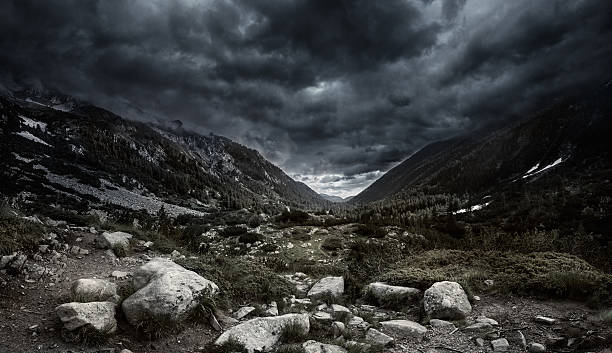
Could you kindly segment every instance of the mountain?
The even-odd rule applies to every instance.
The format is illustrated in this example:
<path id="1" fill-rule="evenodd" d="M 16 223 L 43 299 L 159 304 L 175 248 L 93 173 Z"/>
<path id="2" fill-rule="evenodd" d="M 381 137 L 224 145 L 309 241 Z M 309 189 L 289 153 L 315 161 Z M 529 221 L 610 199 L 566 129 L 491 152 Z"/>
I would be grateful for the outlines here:
<path id="1" fill-rule="evenodd" d="M 203 136 L 184 130 L 180 121 L 161 124 L 148 124 L 126 120 L 111 112 L 64 95 L 34 90 L 11 92 L 0 97 L 0 143 L 3 168 L 1 172 L 0 193 L 36 207 L 62 204 L 72 209 L 85 208 L 86 204 L 110 208 L 118 206 L 135 210 L 142 209 L 155 213 L 162 205 L 169 213 L 201 213 L 220 208 L 250 208 L 273 211 L 288 207 L 309 208 L 329 204 L 305 184 L 295 181 L 255 151 L 223 137 L 214 135 Z"/>
<path id="2" fill-rule="evenodd" d="M 478 195 L 487 195 L 503 189 L 511 183 L 529 183 L 547 174 L 561 175 L 575 180 L 586 175 L 606 175 L 611 161 L 612 142 L 609 137 L 612 125 L 611 118 L 612 87 L 608 84 L 586 98 L 562 99 L 547 108 L 504 127 L 478 131 L 465 135 L 429 144 L 394 168 L 353 198 L 352 203 L 366 203 L 389 198 L 401 198 L 402 194 L 414 189 L 427 190 L 433 193 L 442 193 Z"/>
<path id="3" fill-rule="evenodd" d="M 346 202 L 350 200 L 354 196 L 349 196 L 345 198 L 343 198 L 339 196 L 325 194 L 323 193 L 318 194 L 323 198 L 329 201 L 334 202 Z"/>

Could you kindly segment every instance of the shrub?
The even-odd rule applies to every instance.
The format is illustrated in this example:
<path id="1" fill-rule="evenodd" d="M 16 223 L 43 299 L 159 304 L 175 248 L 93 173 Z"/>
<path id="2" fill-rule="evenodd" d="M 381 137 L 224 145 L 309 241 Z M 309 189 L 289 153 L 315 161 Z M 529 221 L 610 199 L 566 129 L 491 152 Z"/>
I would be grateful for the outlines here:
<path id="1" fill-rule="evenodd" d="M 307 333 L 305 333 L 302 326 L 295 322 L 291 322 L 291 323 L 287 325 L 282 329 L 280 337 L 280 342 L 285 343 L 297 343 L 302 342 L 306 339 Z"/>
<path id="2" fill-rule="evenodd" d="M 262 220 L 260 216 L 258 215 L 252 215 L 247 222 L 247 226 L 253 228 L 255 228 L 261 225 L 262 224 Z"/>
<path id="3" fill-rule="evenodd" d="M 278 246 L 274 244 L 270 243 L 266 243 L 268 244 L 264 244 L 261 248 L 262 251 L 270 253 L 276 251 L 278 248 Z"/>
<path id="4" fill-rule="evenodd" d="M 45 228 L 40 224 L 15 216 L 10 216 L 0 218 L 0 255 L 7 255 L 17 251 L 34 251 L 42 237 Z"/>
<path id="5" fill-rule="evenodd" d="M 231 237 L 240 236 L 244 234 L 248 231 L 246 227 L 238 226 L 228 226 L 220 231 L 219 234 L 224 237 Z"/>
<path id="6" fill-rule="evenodd" d="M 339 250 L 343 248 L 343 242 L 342 238 L 336 237 L 328 237 L 322 242 L 321 247 L 326 250 L 332 251 Z"/>
<path id="7" fill-rule="evenodd" d="M 248 232 L 239 236 L 239 242 L 246 244 L 250 244 L 254 243 L 258 241 L 262 241 L 263 239 L 263 235 L 253 232 Z"/>
<path id="8" fill-rule="evenodd" d="M 303 223 L 308 221 L 310 217 L 308 213 L 300 210 L 293 210 L 289 211 L 285 211 L 276 217 L 276 221 L 282 223 L 292 223 L 296 224 Z"/>
<path id="9" fill-rule="evenodd" d="M 301 344 L 285 344 L 280 346 L 273 351 L 276 353 L 306 353 L 305 349 L 303 348 Z"/>
<path id="10" fill-rule="evenodd" d="M 359 224 L 356 229 L 355 232 L 359 235 L 372 238 L 382 238 L 386 236 L 386 230 L 383 228 L 370 223 L 366 223 L 368 224 Z"/>

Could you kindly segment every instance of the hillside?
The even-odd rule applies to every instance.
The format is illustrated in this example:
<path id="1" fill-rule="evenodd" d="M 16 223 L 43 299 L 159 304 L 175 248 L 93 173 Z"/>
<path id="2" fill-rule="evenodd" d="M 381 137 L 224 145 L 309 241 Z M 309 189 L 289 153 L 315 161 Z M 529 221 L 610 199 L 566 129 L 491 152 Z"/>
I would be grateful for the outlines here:
<path id="1" fill-rule="evenodd" d="M 179 122 L 162 126 L 129 121 L 105 110 L 63 95 L 28 90 L 8 94 L 0 98 L 0 115 L 1 152 L 4 163 L 0 193 L 10 197 L 18 197 L 34 209 L 44 209 L 49 204 L 84 211 L 92 205 L 102 209 L 111 205 L 134 210 L 144 209 L 150 213 L 155 213 L 162 207 L 172 214 L 198 214 L 221 208 L 236 209 L 245 208 L 274 211 L 291 207 L 312 207 L 327 204 L 322 198 L 304 184 L 293 180 L 277 167 L 267 161 L 257 152 L 223 137 L 214 135 L 203 136 L 183 130 Z"/>

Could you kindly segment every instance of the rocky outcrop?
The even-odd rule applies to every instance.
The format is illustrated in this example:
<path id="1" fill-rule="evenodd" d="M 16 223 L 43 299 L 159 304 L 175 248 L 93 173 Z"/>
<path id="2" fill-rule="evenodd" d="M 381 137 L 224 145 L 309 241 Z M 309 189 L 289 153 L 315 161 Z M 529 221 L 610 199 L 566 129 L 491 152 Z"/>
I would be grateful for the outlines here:
<path id="1" fill-rule="evenodd" d="M 204 296 L 210 296 L 218 293 L 218 286 L 212 282 L 192 271 L 187 270 L 179 265 L 167 259 L 155 258 L 139 268 L 133 275 L 133 286 L 137 291 L 122 302 L 122 309 L 128 321 L 133 325 L 149 320 L 169 320 L 177 322 L 185 318 L 199 304 L 199 300 Z"/>
<path id="2" fill-rule="evenodd" d="M 78 302 L 98 302 L 109 301 L 114 303 L 118 303 L 120 298 L 117 294 L 117 288 L 116 284 L 100 279 L 79 279 L 74 282 L 71 288 L 71 291 L 73 299 Z"/>
<path id="3" fill-rule="evenodd" d="M 308 292 L 307 297 L 314 299 L 320 299 L 326 295 L 330 295 L 333 297 L 340 297 L 344 292 L 344 281 L 343 277 L 325 277 L 318 281 L 313 286 Z"/>
<path id="4" fill-rule="evenodd" d="M 122 247 L 126 252 L 129 248 L 130 242 L 133 236 L 131 234 L 123 232 L 116 232 L 108 233 L 110 232 L 105 232 L 97 236 L 95 240 L 96 244 L 99 248 L 108 249 L 114 249 L 117 247 Z"/>
<path id="5" fill-rule="evenodd" d="M 72 331 L 83 327 L 87 327 L 95 330 L 101 333 L 107 334 L 114 333 L 117 327 L 117 323 L 115 319 L 115 304 L 110 302 L 100 302 L 78 303 L 74 302 L 60 305 L 56 308 L 56 313 L 67 330 Z"/>
<path id="6" fill-rule="evenodd" d="M 469 302 L 468 298 L 460 284 L 454 282 L 444 281 L 435 283 L 425 291 L 424 298 L 424 309 L 426 314 L 431 318 L 451 320 L 458 320 L 463 319 L 471 312 L 472 308 Z"/>
<path id="7" fill-rule="evenodd" d="M 281 316 L 256 318 L 245 322 L 233 327 L 222 334 L 215 342 L 216 345 L 222 345 L 231 339 L 235 340 L 244 346 L 249 353 L 257 351 L 270 351 L 274 345 L 278 342 L 284 328 L 290 325 L 294 325 L 300 329 L 305 336 L 309 332 L 310 328 L 309 318 L 307 314 L 287 314 Z"/>

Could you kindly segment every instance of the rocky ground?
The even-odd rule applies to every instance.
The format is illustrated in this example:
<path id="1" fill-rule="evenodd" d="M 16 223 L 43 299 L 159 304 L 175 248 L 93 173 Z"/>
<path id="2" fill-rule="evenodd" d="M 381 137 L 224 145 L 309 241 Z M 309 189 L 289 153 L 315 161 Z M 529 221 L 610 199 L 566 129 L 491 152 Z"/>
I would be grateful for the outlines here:
<path id="1" fill-rule="evenodd" d="M 56 224 L 53 232 L 48 232 L 36 252 L 2 257 L 0 279 L 0 352 L 119 352 L 125 349 L 135 352 L 207 352 L 224 343 L 236 341 L 250 350 L 266 349 L 299 352 L 521 352 L 525 351 L 584 352 L 612 352 L 607 346 L 612 340 L 612 328 L 596 311 L 576 302 L 544 301 L 519 297 L 495 296 L 479 293 L 470 301 L 460 285 L 453 282 L 439 282 L 424 292 L 413 288 L 371 284 L 365 291 L 380 302 L 401 302 L 402 310 L 396 311 L 366 304 L 362 301 L 348 302 L 344 293 L 343 277 L 314 278 L 303 273 L 279 273 L 295 286 L 295 295 L 277 303 L 235 303 L 235 307 L 221 310 L 207 304 L 206 296 L 224 294 L 215 284 L 171 261 L 184 257 L 178 251 L 168 256 L 158 253 L 145 241 L 136 241 L 121 233 L 104 233 L 102 229 L 82 228 Z M 354 236 L 347 226 L 327 227 L 293 227 L 277 229 L 269 224 L 253 230 L 264 238 L 246 244 L 231 238 L 218 237 L 219 228 L 204 233 L 212 253 L 223 256 L 239 255 L 246 259 L 261 256 L 278 256 L 330 265 L 342 258 L 342 251 L 323 245 L 330 236 L 349 240 Z M 181 322 L 178 328 L 142 331 L 144 325 L 151 329 L 151 322 L 163 327 L 168 322 Z M 123 246 L 132 247 L 125 257 L 116 257 Z M 101 331 L 106 339 L 100 339 L 94 331 Z M 199 313 L 196 321 L 190 313 L 195 311 Z M 221 349 L 233 351 L 227 343 Z M 80 279 L 92 279 L 84 282 L 74 283 Z"/>

